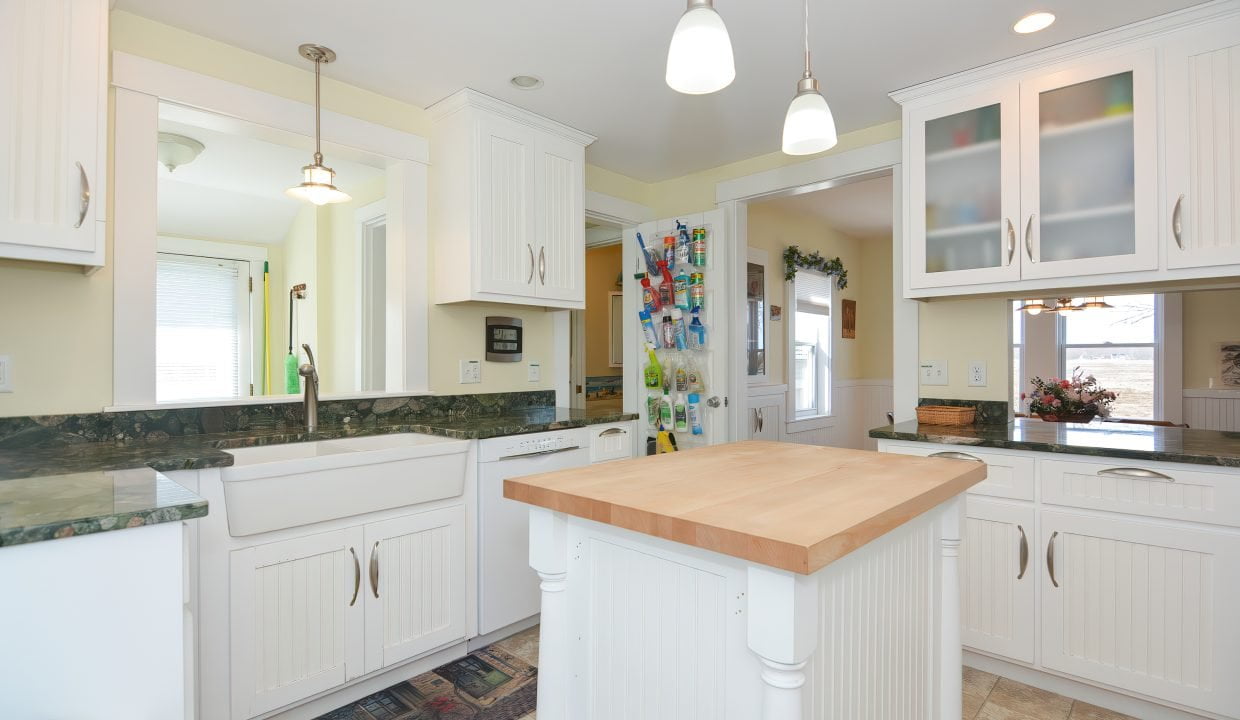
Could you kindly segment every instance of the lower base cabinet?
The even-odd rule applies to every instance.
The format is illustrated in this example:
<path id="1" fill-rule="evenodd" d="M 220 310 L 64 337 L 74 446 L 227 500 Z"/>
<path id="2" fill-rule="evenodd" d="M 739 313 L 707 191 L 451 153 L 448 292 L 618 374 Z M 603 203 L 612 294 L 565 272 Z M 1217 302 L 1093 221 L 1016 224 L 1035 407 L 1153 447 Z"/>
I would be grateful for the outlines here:
<path id="1" fill-rule="evenodd" d="M 233 551 L 231 555 L 231 671 L 232 719 L 243 720 L 280 708 L 343 684 L 366 673 L 385 668 L 465 636 L 465 513 L 461 505 Z"/>
<path id="2" fill-rule="evenodd" d="M 961 598 L 962 626 L 962 642 L 967 647 L 1029 663 L 1035 660 L 1035 626 L 1033 622 L 1038 564 L 1030 548 L 1035 541 L 1035 511 L 1033 506 L 969 496 L 966 500 L 966 519 L 961 554 L 963 584 Z"/>

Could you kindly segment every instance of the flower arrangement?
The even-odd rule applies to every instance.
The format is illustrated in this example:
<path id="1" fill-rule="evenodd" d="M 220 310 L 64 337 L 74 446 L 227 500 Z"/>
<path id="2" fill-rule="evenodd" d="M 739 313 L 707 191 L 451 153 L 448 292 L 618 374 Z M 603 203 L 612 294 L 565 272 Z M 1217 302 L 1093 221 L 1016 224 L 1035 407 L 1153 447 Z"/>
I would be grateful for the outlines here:
<path id="1" fill-rule="evenodd" d="M 1110 412 L 1110 405 L 1119 397 L 1117 393 L 1102 388 L 1093 375 L 1084 375 L 1078 366 L 1074 371 L 1071 379 L 1051 378 L 1047 380 L 1037 377 L 1031 379 L 1033 390 L 1028 394 L 1022 392 L 1021 399 L 1029 401 L 1029 412 L 1049 421 L 1066 421 L 1087 422 L 1096 416 L 1107 417 Z"/>

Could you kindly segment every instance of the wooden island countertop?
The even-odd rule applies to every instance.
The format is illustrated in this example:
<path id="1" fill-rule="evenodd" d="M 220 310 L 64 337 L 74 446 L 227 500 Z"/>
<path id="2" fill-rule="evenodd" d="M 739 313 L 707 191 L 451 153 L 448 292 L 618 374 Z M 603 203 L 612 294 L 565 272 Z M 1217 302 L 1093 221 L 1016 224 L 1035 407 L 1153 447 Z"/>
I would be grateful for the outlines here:
<path id="1" fill-rule="evenodd" d="M 504 496 L 510 499 L 793 572 L 811 574 L 985 480 L 987 470 L 983 464 L 968 461 L 885 454 L 875 452 L 775 442 L 747 441 L 504 480 Z"/>

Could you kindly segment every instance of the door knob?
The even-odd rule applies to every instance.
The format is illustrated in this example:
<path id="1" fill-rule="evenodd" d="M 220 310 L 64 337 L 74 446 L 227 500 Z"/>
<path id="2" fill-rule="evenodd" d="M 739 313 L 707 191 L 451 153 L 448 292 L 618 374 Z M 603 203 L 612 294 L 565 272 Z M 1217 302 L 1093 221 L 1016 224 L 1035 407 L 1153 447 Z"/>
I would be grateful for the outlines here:
<path id="1" fill-rule="evenodd" d="M 717 396 L 713 396 L 707 400 L 707 405 L 712 408 L 718 408 L 721 404 L 721 399 Z"/>

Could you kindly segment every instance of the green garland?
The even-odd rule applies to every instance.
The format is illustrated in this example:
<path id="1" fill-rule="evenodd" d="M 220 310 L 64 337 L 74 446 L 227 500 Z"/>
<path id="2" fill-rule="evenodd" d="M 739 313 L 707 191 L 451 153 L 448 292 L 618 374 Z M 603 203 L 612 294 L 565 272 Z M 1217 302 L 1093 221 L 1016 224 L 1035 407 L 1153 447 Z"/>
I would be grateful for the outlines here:
<path id="1" fill-rule="evenodd" d="M 796 245 L 785 248 L 783 256 L 785 267 L 785 280 L 790 281 L 794 279 L 798 268 L 813 270 L 837 278 L 836 283 L 840 290 L 847 288 L 847 273 L 838 257 L 832 259 L 824 258 L 817 250 L 805 256 Z"/>

